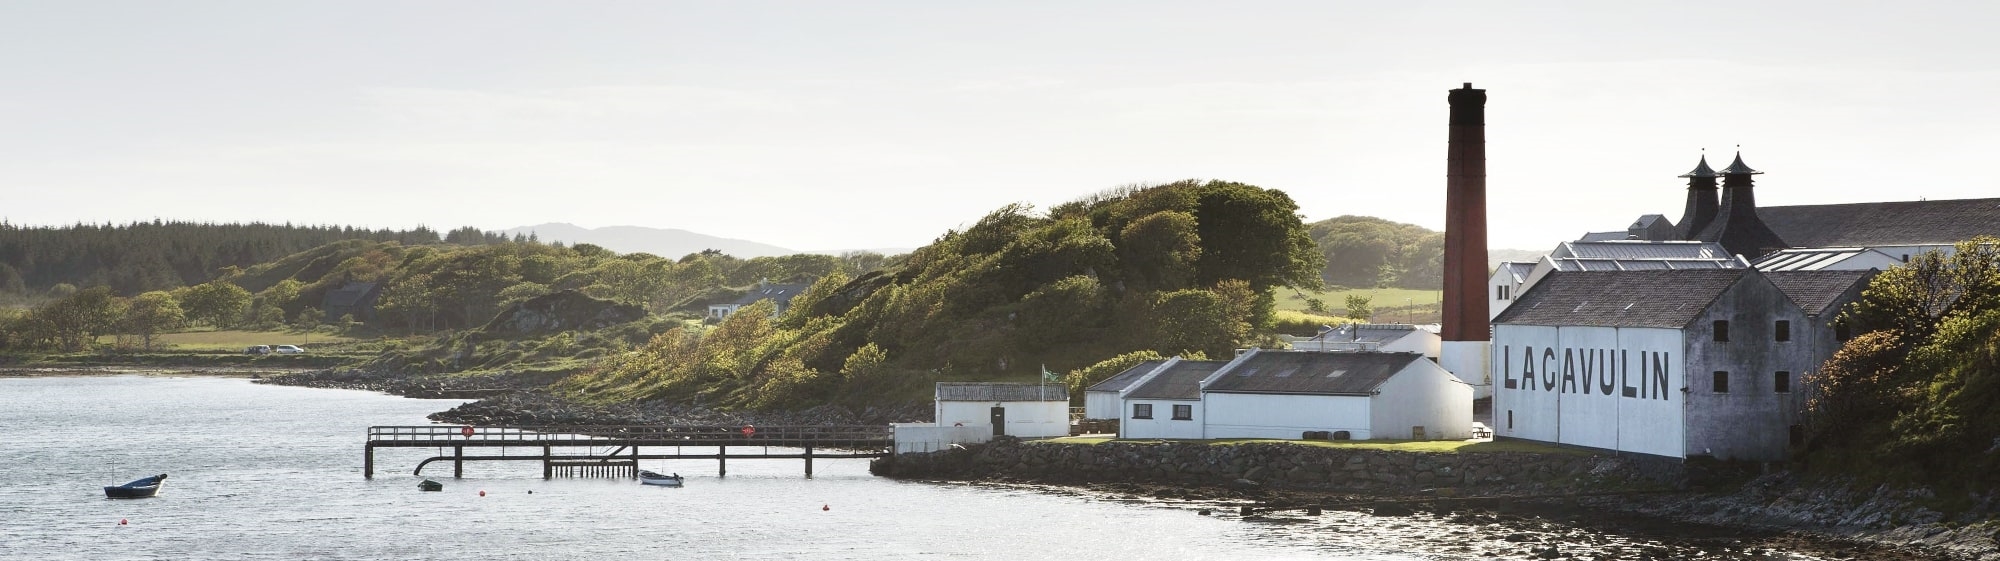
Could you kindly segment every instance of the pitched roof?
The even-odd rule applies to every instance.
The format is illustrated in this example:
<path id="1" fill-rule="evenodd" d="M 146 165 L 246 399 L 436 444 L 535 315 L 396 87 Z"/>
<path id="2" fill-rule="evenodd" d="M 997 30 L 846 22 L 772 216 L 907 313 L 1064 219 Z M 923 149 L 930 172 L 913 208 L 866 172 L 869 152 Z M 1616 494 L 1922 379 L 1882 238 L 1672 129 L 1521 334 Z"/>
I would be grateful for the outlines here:
<path id="1" fill-rule="evenodd" d="M 1876 263 L 1893 262 L 1897 260 L 1878 250 L 1857 247 L 1853 248 L 1790 249 L 1772 253 L 1758 260 L 1753 267 L 1761 271 L 1769 272 L 1778 271 L 1822 270 L 1831 267 L 1854 268 L 1853 264 L 1842 265 L 1844 261 L 1857 258 L 1872 257 Z M 1867 258 L 1855 263 L 1867 263 Z"/>
<path id="2" fill-rule="evenodd" d="M 323 307 L 353 307 L 358 305 L 368 298 L 371 294 L 376 294 L 377 283 L 359 282 L 350 282 L 337 289 L 327 291 L 323 299 Z"/>
<path id="3" fill-rule="evenodd" d="M 1807 314 L 1822 315 L 1837 303 L 1840 298 L 1856 285 L 1867 282 L 1877 271 L 1870 270 L 1773 271 L 1763 274 Z"/>
<path id="4" fill-rule="evenodd" d="M 1151 379 L 1127 392 L 1124 397 L 1130 399 L 1177 399 L 1194 400 L 1199 399 L 1200 382 L 1230 361 L 1198 361 L 1182 360 L 1170 365 Z"/>
<path id="5" fill-rule="evenodd" d="M 997 402 L 1047 401 L 1069 401 L 1067 388 L 1061 384 L 1034 384 L 967 382 L 937 382 L 936 387 L 936 401 L 974 401 Z"/>
<path id="6" fill-rule="evenodd" d="M 1620 240 L 1616 241 L 1577 241 L 1561 243 L 1548 257 L 1555 258 L 1657 259 L 1726 259 L 1732 256 L 1719 244 L 1708 242 L 1686 241 L 1663 241 Z"/>
<path id="7" fill-rule="evenodd" d="M 1203 392 L 1336 395 L 1366 395 L 1413 362 L 1426 359 L 1414 353 L 1275 351 L 1258 350 L 1233 362 L 1210 377 Z"/>
<path id="8" fill-rule="evenodd" d="M 1118 392 L 1124 390 L 1131 384 L 1166 362 L 1166 360 L 1146 360 L 1086 388 L 1086 392 Z"/>
<path id="9" fill-rule="evenodd" d="M 810 287 L 806 284 L 782 284 L 772 283 L 753 288 L 748 293 L 731 303 L 739 305 L 748 305 L 764 299 L 774 299 L 779 305 L 788 304 L 790 300 Z"/>
<path id="10" fill-rule="evenodd" d="M 1525 282 L 1532 273 L 1536 265 L 1536 262 L 1522 262 L 1509 261 L 1501 263 L 1497 269 L 1506 273 L 1511 281 L 1517 283 Z"/>
<path id="11" fill-rule="evenodd" d="M 1382 344 L 1399 340 L 1420 330 L 1417 326 L 1406 324 L 1347 324 L 1303 341 L 1350 342 L 1358 342 Z"/>
<path id="12" fill-rule="evenodd" d="M 1734 259 L 1645 259 L 1641 258 L 1619 259 L 1597 258 L 1563 258 L 1550 260 L 1556 271 L 1606 271 L 1631 270 L 1721 269 L 1744 268 L 1742 264 Z"/>
<path id="13" fill-rule="evenodd" d="M 1983 235 L 2000 237 L 2000 198 L 1886 202 L 1816 205 L 1776 206 L 1759 208 L 1758 213 L 1764 222 L 1792 247 L 1844 247 L 1898 245 L 1934 245 L 1955 243 Z"/>
<path id="14" fill-rule="evenodd" d="M 1646 327 L 1682 328 L 1750 269 L 1695 269 L 1690 270 L 1577 272 L 1554 272 L 1541 280 L 1494 319 L 1493 324 L 1563 326 Z"/>
<path id="15" fill-rule="evenodd" d="M 1588 232 L 1576 241 L 1583 242 L 1620 241 L 1629 239 L 1631 234 L 1627 231 L 1610 231 L 1606 232 Z"/>

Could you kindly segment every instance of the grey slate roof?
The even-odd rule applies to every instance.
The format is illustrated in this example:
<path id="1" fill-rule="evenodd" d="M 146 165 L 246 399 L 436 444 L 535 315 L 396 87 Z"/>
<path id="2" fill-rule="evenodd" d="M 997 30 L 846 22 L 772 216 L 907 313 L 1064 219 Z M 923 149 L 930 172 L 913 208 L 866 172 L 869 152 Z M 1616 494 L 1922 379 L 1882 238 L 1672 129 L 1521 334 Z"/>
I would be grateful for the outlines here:
<path id="1" fill-rule="evenodd" d="M 1689 241 L 1579 241 L 1562 243 L 1548 256 L 1555 259 L 1570 258 L 1645 259 L 1726 259 L 1732 257 L 1720 244 Z"/>
<path id="2" fill-rule="evenodd" d="M 1415 361 L 1427 359 L 1414 353 L 1257 351 L 1214 375 L 1214 379 L 1202 390 L 1207 392 L 1336 395 L 1366 395 Z"/>
<path id="3" fill-rule="evenodd" d="M 1630 236 L 1629 231 L 1611 231 L 1607 232 L 1588 232 L 1576 241 L 1583 242 L 1616 241 L 1627 240 Z"/>
<path id="4" fill-rule="evenodd" d="M 1069 401 L 1068 389 L 1062 384 L 1045 384 L 994 383 L 974 382 L 937 382 L 936 387 L 936 400 L 941 401 L 974 401 L 997 402 L 1048 401 Z"/>
<path id="5" fill-rule="evenodd" d="M 375 291 L 376 283 L 358 282 L 349 282 L 339 288 L 327 291 L 323 301 L 323 306 L 330 307 L 350 307 L 358 305 L 371 293 Z"/>
<path id="6" fill-rule="evenodd" d="M 774 299 L 780 306 L 788 304 L 790 300 L 811 286 L 806 284 L 784 284 L 772 283 L 752 288 L 748 293 L 731 303 L 739 305 L 748 305 L 764 299 Z"/>
<path id="7" fill-rule="evenodd" d="M 1131 384 L 1167 361 L 1165 360 L 1147 360 L 1086 388 L 1086 392 L 1118 392 L 1124 390 Z"/>
<path id="8" fill-rule="evenodd" d="M 1867 282 L 1877 272 L 1873 270 L 1821 270 L 1817 271 L 1776 271 L 1763 273 L 1767 278 L 1808 314 L 1823 315 L 1845 294 L 1856 285 Z"/>
<path id="9" fill-rule="evenodd" d="M 1760 218 L 1790 246 L 1814 248 L 1835 247 L 1950 244 L 1982 235 L 2000 236 L 2000 198 L 1760 207 L 1758 211 Z"/>
<path id="10" fill-rule="evenodd" d="M 1507 272 L 1513 282 L 1519 283 L 1525 282 L 1532 273 L 1536 265 L 1536 262 L 1519 262 L 1510 261 L 1501 263 L 1499 268 Z"/>
<path id="11" fill-rule="evenodd" d="M 1561 326 L 1645 327 L 1682 328 L 1750 269 L 1697 269 L 1692 270 L 1578 272 L 1554 272 L 1540 281 L 1494 319 L 1493 324 Z"/>
<path id="12" fill-rule="evenodd" d="M 1173 364 L 1152 379 L 1126 393 L 1124 397 L 1142 399 L 1198 400 L 1200 396 L 1200 381 L 1224 366 L 1229 361 L 1194 361 L 1184 360 Z"/>

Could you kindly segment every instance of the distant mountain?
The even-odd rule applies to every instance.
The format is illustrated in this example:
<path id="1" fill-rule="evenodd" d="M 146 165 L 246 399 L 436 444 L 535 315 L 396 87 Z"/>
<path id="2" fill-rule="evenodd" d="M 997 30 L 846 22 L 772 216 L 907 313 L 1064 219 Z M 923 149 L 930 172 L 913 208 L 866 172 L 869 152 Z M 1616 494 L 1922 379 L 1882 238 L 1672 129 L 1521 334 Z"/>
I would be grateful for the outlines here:
<path id="1" fill-rule="evenodd" d="M 714 249 L 735 257 L 747 259 L 757 257 L 790 255 L 802 252 L 781 247 L 745 240 L 722 238 L 679 229 L 665 229 L 631 226 L 614 226 L 599 228 L 585 228 L 565 223 L 548 223 L 503 230 L 507 236 L 532 233 L 543 243 L 559 241 L 570 245 L 585 243 L 599 246 L 618 253 L 648 253 L 668 258 L 675 258 L 709 249 Z"/>

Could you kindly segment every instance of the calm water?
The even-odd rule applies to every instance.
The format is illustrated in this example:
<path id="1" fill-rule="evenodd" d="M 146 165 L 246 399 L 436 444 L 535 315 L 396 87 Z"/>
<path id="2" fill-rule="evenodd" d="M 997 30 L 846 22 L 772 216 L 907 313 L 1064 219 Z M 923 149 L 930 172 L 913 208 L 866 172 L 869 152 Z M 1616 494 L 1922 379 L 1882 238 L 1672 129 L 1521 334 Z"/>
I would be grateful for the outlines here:
<path id="1" fill-rule="evenodd" d="M 809 481 L 796 460 L 731 461 L 729 478 L 716 478 L 713 461 L 648 461 L 644 467 L 691 477 L 684 489 L 645 488 L 629 480 L 543 479 L 533 462 L 468 462 L 466 479 L 451 480 L 447 463 L 426 468 L 447 485 L 443 493 L 419 493 L 409 470 L 436 450 L 378 450 L 376 480 L 361 478 L 362 436 L 369 425 L 427 424 L 423 415 L 454 406 L 456 401 L 407 399 L 366 392 L 267 386 L 232 377 L 102 376 L 0 379 L 0 557 L 11 559 L 562 559 L 979 559 L 1459 559 L 1499 552 L 1488 528 L 1469 527 L 1426 515 L 1383 518 L 1331 511 L 1315 519 L 1267 522 L 1195 515 L 1195 506 L 1023 488 L 897 482 L 868 476 L 864 460 L 821 461 Z M 158 473 L 172 474 L 160 498 L 138 500 L 105 500 L 100 487 Z M 1609 536 L 1618 543 L 1653 543 L 1641 538 Z"/>

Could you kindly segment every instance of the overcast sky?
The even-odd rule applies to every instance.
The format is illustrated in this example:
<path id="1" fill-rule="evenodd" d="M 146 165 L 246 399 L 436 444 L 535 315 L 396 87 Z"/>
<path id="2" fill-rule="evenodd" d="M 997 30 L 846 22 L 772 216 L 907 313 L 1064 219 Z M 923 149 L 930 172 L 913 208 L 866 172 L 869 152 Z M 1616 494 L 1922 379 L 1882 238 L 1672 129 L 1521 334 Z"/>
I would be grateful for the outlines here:
<path id="1" fill-rule="evenodd" d="M 1360 213 L 1442 229 L 1448 90 L 1466 81 L 1487 90 L 1492 246 L 1540 250 L 1589 230 L 1619 229 L 1640 213 L 1680 214 L 1686 173 L 1705 149 L 1719 169 L 1740 143 L 1765 205 L 2000 196 L 1990 161 L 2000 150 L 2000 42 L 1994 3 L 1686 2 L 703 2 L 174 2 L 0 2 L 0 217 L 16 224 L 189 220 L 499 229 L 546 222 L 678 228 L 806 250 L 919 246 L 1008 202 L 1045 208 L 1114 186 L 1192 178 L 1235 180 L 1290 193 L 1308 221 Z"/>

